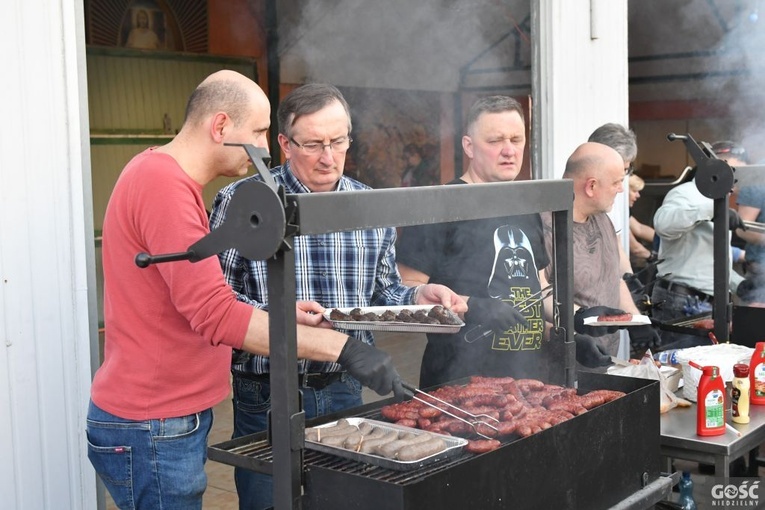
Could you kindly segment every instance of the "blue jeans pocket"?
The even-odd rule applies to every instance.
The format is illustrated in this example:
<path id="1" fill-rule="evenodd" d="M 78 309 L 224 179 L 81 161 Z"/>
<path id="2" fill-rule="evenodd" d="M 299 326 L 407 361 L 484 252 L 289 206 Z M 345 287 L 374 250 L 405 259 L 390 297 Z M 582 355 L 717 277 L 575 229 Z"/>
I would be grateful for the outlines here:
<path id="1" fill-rule="evenodd" d="M 108 435 L 102 439 L 99 433 L 102 429 L 92 422 L 88 422 L 87 440 L 88 458 L 103 482 L 119 509 L 134 508 L 132 469 L 132 447 L 119 445 L 105 446 L 103 439 L 108 439 Z"/>
<path id="2" fill-rule="evenodd" d="M 247 413 L 265 413 L 270 407 L 271 398 L 270 385 L 242 377 L 235 376 L 233 380 L 233 395 L 235 407 L 241 411 Z"/>

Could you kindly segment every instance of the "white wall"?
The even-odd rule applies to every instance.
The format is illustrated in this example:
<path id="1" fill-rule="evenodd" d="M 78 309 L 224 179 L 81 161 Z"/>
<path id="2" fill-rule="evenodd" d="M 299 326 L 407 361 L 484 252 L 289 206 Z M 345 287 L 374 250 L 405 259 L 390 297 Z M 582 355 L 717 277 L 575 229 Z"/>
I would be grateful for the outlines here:
<path id="1" fill-rule="evenodd" d="M 628 67 L 627 0 L 541 0 L 532 4 L 532 39 L 535 43 L 532 58 L 534 73 L 532 80 L 533 114 L 533 134 L 532 163 L 535 178 L 561 178 L 567 159 L 577 146 L 586 141 L 593 130 L 604 123 L 615 122 L 628 125 Z M 623 232 L 622 239 L 625 250 L 629 250 L 626 232 L 628 212 L 627 192 L 618 195 L 611 214 L 616 230 Z M 626 335 L 622 334 L 620 355 L 624 357 L 629 352 Z"/>
<path id="2" fill-rule="evenodd" d="M 96 341 L 92 222 L 87 115 L 83 1 L 8 0 L 3 5 L 6 26 L 0 33 L 0 45 L 3 49 L 2 116 L 4 121 L 0 127 L 0 492 L 3 509 L 95 509 L 95 476 L 86 457 L 84 425 L 91 375 L 91 347 Z"/>

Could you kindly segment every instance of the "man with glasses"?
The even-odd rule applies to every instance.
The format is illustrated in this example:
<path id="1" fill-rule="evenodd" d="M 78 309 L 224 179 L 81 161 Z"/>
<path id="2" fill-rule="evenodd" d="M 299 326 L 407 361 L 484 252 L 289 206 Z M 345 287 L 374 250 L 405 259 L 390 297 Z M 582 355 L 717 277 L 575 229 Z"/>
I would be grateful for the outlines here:
<path id="1" fill-rule="evenodd" d="M 395 228 L 370 229 L 295 237 L 296 287 L 297 299 L 317 301 L 326 308 L 431 304 L 441 304 L 457 313 L 465 312 L 467 306 L 461 298 L 442 285 L 404 286 L 395 263 Z M 289 93 L 278 107 L 279 144 L 287 159 L 285 164 L 270 171 L 276 181 L 289 194 L 369 190 L 368 186 L 343 175 L 346 154 L 351 142 L 351 120 L 349 106 L 338 89 L 327 84 L 306 84 Z M 269 357 L 251 356 L 244 353 L 233 360 L 234 438 L 265 430 L 270 406 Z M 336 363 L 319 363 L 299 359 L 300 382 L 307 419 L 362 405 L 361 385 Z M 234 249 L 220 254 L 225 279 L 238 294 L 239 299 L 264 309 L 268 307 L 266 262 L 246 260 Z M 270 477 L 237 467 L 235 476 L 240 508 L 258 509 L 272 507 L 272 481 Z M 224 187 L 215 198 L 210 227 L 218 227 L 225 217 L 233 193 L 240 184 L 261 177 L 253 176 Z M 367 344 L 374 344 L 370 331 L 353 331 L 352 335 Z"/>

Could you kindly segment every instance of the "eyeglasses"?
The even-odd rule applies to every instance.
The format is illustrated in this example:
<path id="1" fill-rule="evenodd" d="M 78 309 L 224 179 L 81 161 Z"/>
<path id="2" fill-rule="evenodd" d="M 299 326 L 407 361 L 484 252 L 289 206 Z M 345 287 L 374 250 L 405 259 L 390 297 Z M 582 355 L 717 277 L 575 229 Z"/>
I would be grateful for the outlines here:
<path id="1" fill-rule="evenodd" d="M 328 144 L 313 142 L 302 144 L 299 143 L 290 137 L 289 140 L 296 146 L 304 151 L 304 153 L 311 155 L 316 155 L 324 152 L 325 148 L 329 147 L 333 153 L 342 153 L 348 150 L 352 141 L 351 137 L 343 137 L 332 141 Z"/>
<path id="2" fill-rule="evenodd" d="M 633 164 L 631 162 L 630 165 L 626 168 L 625 169 L 625 176 L 631 176 L 634 172 L 635 169 Z"/>

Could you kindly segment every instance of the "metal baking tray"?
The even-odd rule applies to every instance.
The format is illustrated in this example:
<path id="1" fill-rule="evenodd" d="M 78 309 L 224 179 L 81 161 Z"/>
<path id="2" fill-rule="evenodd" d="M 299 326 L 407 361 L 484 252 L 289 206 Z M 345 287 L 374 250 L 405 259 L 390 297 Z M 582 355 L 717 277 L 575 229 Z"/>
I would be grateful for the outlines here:
<path id="1" fill-rule="evenodd" d="M 362 330 L 396 332 L 444 333 L 457 333 L 465 324 L 458 316 L 449 310 L 445 309 L 446 313 L 458 322 L 457 324 L 430 324 L 390 321 L 337 321 L 329 318 L 331 311 L 336 309 L 346 314 L 356 308 L 360 308 L 362 313 L 374 312 L 378 315 L 388 310 L 397 314 L 405 309 L 415 312 L 419 310 L 428 312 L 436 305 L 412 305 L 408 306 L 351 307 L 343 308 L 338 307 L 326 309 L 323 315 L 326 320 L 332 323 L 334 328 L 349 330 Z"/>
<path id="2" fill-rule="evenodd" d="M 466 439 L 434 433 L 408 427 L 385 422 L 363 418 L 352 418 L 345 418 L 351 425 L 358 426 L 364 422 L 387 431 L 395 431 L 411 433 L 419 435 L 424 434 L 443 439 L 447 446 L 445 450 L 433 455 L 414 461 L 399 461 L 371 454 L 361 453 L 312 441 L 306 439 L 305 444 L 306 448 L 315 450 L 339 456 L 345 458 L 394 470 L 403 471 L 413 470 L 458 455 L 468 442 Z M 323 428 L 337 425 L 336 421 L 313 427 L 314 428 Z"/>

